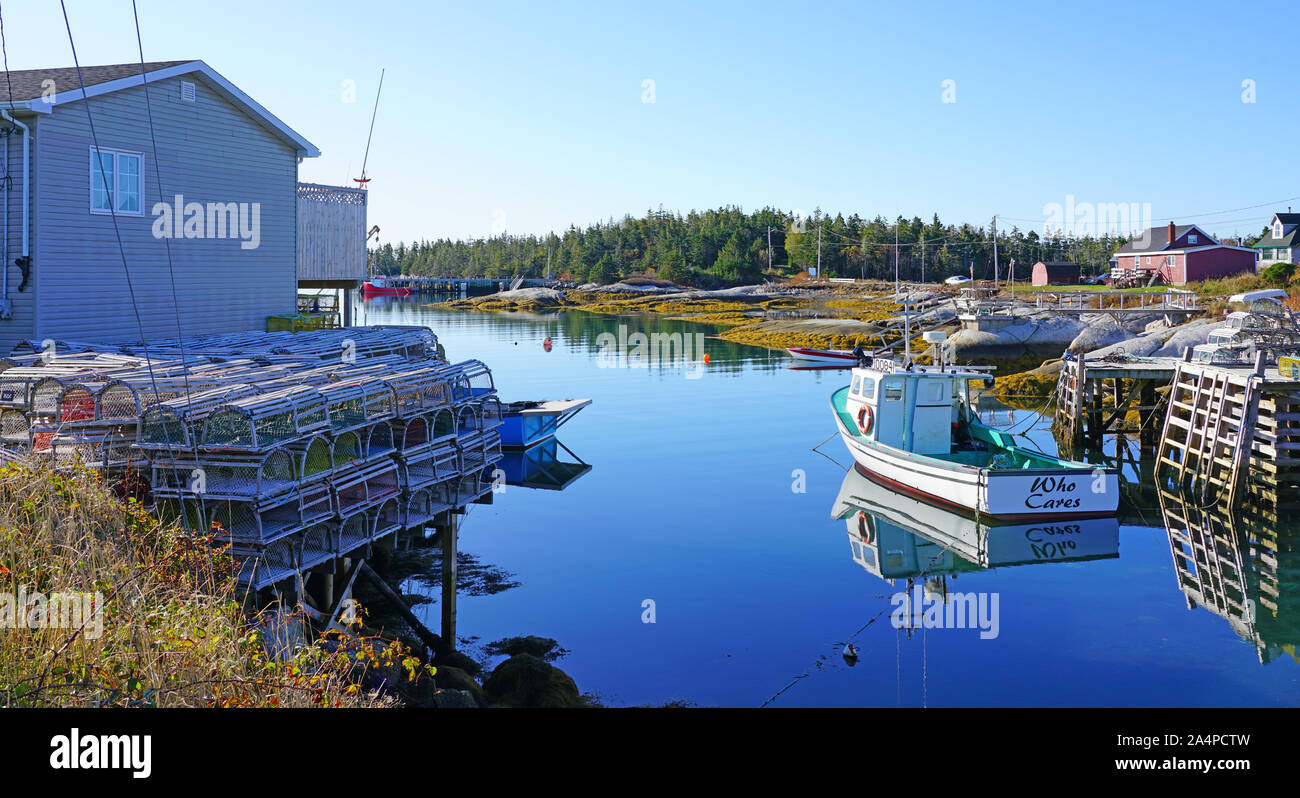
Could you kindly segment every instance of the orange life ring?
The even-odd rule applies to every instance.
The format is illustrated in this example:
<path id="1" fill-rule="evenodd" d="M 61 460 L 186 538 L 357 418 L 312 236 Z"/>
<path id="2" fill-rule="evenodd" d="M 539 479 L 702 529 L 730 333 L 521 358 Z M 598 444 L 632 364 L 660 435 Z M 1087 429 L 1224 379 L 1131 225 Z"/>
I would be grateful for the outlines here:
<path id="1" fill-rule="evenodd" d="M 863 405 L 860 409 L 857 417 L 858 425 L 862 434 L 868 434 L 872 428 L 874 421 L 874 414 L 870 405 Z"/>
<path id="2" fill-rule="evenodd" d="M 867 515 L 864 511 L 859 511 L 857 515 L 859 535 L 860 540 L 864 543 L 869 544 L 873 543 L 874 537 L 869 522 L 868 524 Z"/>

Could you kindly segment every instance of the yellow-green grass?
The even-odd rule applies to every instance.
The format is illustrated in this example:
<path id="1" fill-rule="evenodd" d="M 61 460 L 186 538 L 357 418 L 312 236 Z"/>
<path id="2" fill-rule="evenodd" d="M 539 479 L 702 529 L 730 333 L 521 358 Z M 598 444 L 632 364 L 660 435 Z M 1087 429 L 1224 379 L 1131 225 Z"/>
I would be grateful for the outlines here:
<path id="1" fill-rule="evenodd" d="M 134 500 L 119 498 L 120 486 L 110 486 L 90 469 L 78 468 L 56 472 L 35 462 L 0 467 L 0 603 L 10 598 L 10 621 L 0 629 L 0 707 L 67 707 L 384 706 L 393 702 L 363 689 L 359 679 L 369 668 L 407 670 L 411 677 L 428 672 L 398 643 L 386 643 L 376 638 L 334 634 L 333 639 L 271 657 L 261 629 L 270 616 L 246 616 L 237 590 L 233 560 L 217 547 L 214 530 L 186 530 L 174 523 L 161 523 Z M 95 610 L 75 623 L 52 626 L 15 611 L 13 597 L 97 594 Z"/>

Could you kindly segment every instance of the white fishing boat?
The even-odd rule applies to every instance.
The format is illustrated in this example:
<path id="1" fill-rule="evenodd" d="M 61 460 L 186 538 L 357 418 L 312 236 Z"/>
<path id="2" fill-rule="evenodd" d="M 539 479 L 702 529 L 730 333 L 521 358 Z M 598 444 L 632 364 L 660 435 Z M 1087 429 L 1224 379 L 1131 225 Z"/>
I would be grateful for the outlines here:
<path id="1" fill-rule="evenodd" d="M 891 360 L 875 358 L 869 366 L 853 368 L 851 383 L 831 395 L 831 407 L 841 436 L 862 473 L 893 490 L 962 512 L 1002 519 L 1104 516 L 1118 511 L 1118 471 L 1050 455 L 1020 445 L 1013 435 L 983 424 L 973 406 L 971 382 L 989 379 L 983 372 L 952 367 L 903 367 Z"/>

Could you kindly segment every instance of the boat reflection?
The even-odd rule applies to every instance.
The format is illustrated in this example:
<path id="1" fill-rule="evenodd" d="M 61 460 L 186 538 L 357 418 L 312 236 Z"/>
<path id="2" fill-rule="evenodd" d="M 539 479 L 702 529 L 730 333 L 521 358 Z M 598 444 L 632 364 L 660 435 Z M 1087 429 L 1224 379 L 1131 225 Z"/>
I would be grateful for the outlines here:
<path id="1" fill-rule="evenodd" d="M 532 489 L 562 491 L 592 469 L 592 465 L 586 463 L 553 436 L 526 449 L 503 449 L 503 457 L 498 466 L 504 472 L 506 484 Z M 564 459 L 562 455 L 567 455 L 569 459 Z"/>
<path id="2" fill-rule="evenodd" d="M 1261 663 L 1266 664 L 1285 654 L 1300 662 L 1296 647 L 1300 642 L 1300 530 L 1300 524 L 1260 509 L 1247 508 L 1228 510 L 1216 505 L 1203 506 L 1204 501 L 1161 489 L 1160 499 L 1178 585 L 1190 610 L 1202 608 L 1226 620 L 1236 634 L 1254 647 Z"/>
<path id="3" fill-rule="evenodd" d="M 1119 556 L 1118 520 L 1114 517 L 1025 523 L 991 524 L 895 492 L 867 478 L 855 468 L 849 468 L 831 512 L 832 518 L 845 521 L 854 561 L 869 572 L 894 586 L 898 579 L 925 579 L 927 595 L 946 596 L 946 578 L 960 573 L 1009 566 L 1113 558 Z"/>

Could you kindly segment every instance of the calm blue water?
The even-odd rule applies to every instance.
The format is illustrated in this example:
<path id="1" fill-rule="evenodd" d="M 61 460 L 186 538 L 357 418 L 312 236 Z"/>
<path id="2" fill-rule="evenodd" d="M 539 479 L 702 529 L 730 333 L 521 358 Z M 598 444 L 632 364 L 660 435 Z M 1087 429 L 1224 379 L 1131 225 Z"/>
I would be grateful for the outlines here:
<path id="1" fill-rule="evenodd" d="M 1149 495 L 1119 528 L 1118 558 L 965 570 L 947 580 L 949 590 L 999 593 L 999 634 L 982 640 L 977 629 L 897 630 L 890 625 L 891 595 L 907 583 L 892 586 L 855 563 L 845 523 L 830 516 L 851 460 L 838 437 L 811 451 L 835 432 L 826 399 L 847 381 L 842 371 L 791 371 L 775 352 L 708 340 L 709 366 L 604 369 L 598 357 L 597 335 L 626 323 L 630 331 L 708 333 L 714 328 L 648 317 L 609 318 L 574 312 L 553 316 L 435 311 L 417 301 L 371 300 L 357 323 L 425 324 L 436 332 L 453 361 L 476 356 L 491 366 L 502 399 L 590 397 L 595 402 L 562 430 L 561 441 L 594 469 L 562 493 L 511 488 L 490 506 L 474 506 L 462 527 L 461 550 L 514 574 L 521 586 L 494 595 L 459 598 L 459 632 L 486 641 L 522 633 L 553 637 L 571 653 L 558 663 L 585 690 L 616 706 L 686 699 L 700 705 L 739 706 L 778 706 L 1288 706 L 1300 704 L 1292 580 L 1273 583 L 1265 565 L 1246 563 L 1248 603 L 1258 607 L 1237 635 L 1229 621 L 1203 608 L 1187 609 L 1157 501 Z M 1001 412 L 994 422 L 1041 423 L 1033 414 Z M 1293 532 L 1279 535 L 1283 571 L 1291 562 Z M 849 639 L 859 648 L 860 661 L 850 668 L 839 654 Z M 655 623 L 642 623 L 646 599 L 654 601 Z M 1031 434 L 1043 447 L 1052 446 L 1050 434 L 1039 428 Z M 436 629 L 438 608 L 423 608 Z M 797 471 L 804 475 L 804 492 L 796 492 Z"/>

